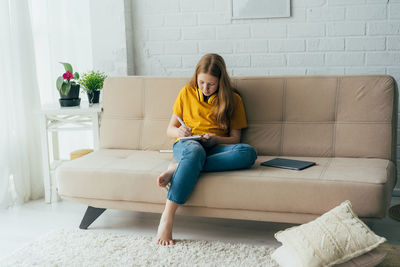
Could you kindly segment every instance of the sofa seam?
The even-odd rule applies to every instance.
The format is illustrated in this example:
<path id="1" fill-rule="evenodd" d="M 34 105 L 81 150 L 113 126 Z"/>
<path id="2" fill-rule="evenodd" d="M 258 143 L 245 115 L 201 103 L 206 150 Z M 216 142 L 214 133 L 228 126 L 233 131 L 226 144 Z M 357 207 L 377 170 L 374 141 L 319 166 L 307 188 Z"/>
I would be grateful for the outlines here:
<path id="1" fill-rule="evenodd" d="M 306 123 L 311 124 L 362 124 L 393 124 L 389 121 L 342 121 L 338 122 L 332 121 L 287 121 L 284 123 L 289 124 L 302 124 Z M 131 120 L 144 120 L 144 117 L 136 117 L 108 115 L 102 115 L 102 119 L 110 119 Z M 283 122 L 281 121 L 271 121 L 251 120 L 247 122 L 249 123 L 247 124 L 280 124 Z M 169 121 L 169 119 L 165 118 L 151 118 L 152 121 Z"/>
<path id="2" fill-rule="evenodd" d="M 141 120 L 140 125 L 140 133 L 141 133 L 139 137 L 139 149 L 143 149 L 143 139 L 142 137 L 144 133 L 143 133 L 145 117 L 145 105 L 146 95 L 145 97 L 146 92 L 145 88 L 146 84 L 146 81 L 143 77 L 142 80 L 142 115 L 143 119 Z"/>
<path id="3" fill-rule="evenodd" d="M 324 179 L 323 178 L 327 170 L 330 166 L 332 162 L 333 158 L 332 157 L 330 158 L 329 159 L 327 164 L 320 174 L 319 179 L 322 180 L 326 180 Z"/>
<path id="4" fill-rule="evenodd" d="M 316 79 L 321 79 L 332 78 L 343 77 L 343 76 L 352 78 L 363 77 L 367 76 L 372 78 L 385 77 L 391 77 L 391 75 L 387 74 L 361 74 L 349 75 L 345 75 L 341 74 L 343 75 L 272 75 L 268 76 L 269 78 L 274 79 L 287 79 L 284 77 L 288 77 L 290 79 L 311 79 L 309 78 Z M 265 79 L 265 76 L 250 76 L 252 77 L 244 76 L 232 76 L 231 75 L 232 79 L 244 81 L 251 80 L 261 80 Z M 166 78 L 164 77 L 154 77 L 157 78 Z M 137 76 L 140 77 L 148 77 L 146 76 Z"/>
<path id="5" fill-rule="evenodd" d="M 122 116 L 116 115 L 118 116 L 112 115 L 106 115 L 108 116 L 103 116 L 104 119 L 112 119 L 129 120 L 144 120 L 144 117 L 136 117 Z M 169 119 L 167 118 L 151 118 L 152 121 L 169 121 Z"/>
<path id="6" fill-rule="evenodd" d="M 391 122 L 387 121 L 388 122 L 372 121 L 344 121 L 340 122 L 334 121 L 286 121 L 287 124 L 302 124 L 306 123 L 311 124 L 373 124 L 391 124 Z M 268 122 L 262 121 L 250 121 L 249 124 L 277 124 L 282 123 L 279 121 L 266 121 Z"/>
<path id="7" fill-rule="evenodd" d="M 338 105 L 340 87 L 342 79 L 341 77 L 337 77 L 336 91 L 335 102 L 334 121 L 332 139 L 332 148 L 331 157 L 336 157 L 336 145 L 337 129 L 338 121 L 337 123 L 338 117 L 337 119 L 338 113 Z"/>
<path id="8" fill-rule="evenodd" d="M 280 148 L 280 155 L 283 155 L 284 139 L 284 133 L 286 122 L 286 111 L 285 113 L 286 105 L 286 92 L 287 80 L 286 77 L 283 81 L 282 98 L 282 108 L 281 117 L 282 115 L 281 122 L 281 134 L 280 139 L 281 143 Z"/>

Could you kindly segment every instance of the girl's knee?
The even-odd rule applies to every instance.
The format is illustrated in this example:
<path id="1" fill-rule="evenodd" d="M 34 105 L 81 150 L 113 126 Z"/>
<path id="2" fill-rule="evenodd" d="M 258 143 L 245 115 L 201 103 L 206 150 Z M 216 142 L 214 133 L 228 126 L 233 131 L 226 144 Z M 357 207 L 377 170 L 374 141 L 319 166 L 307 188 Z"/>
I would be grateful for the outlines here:
<path id="1" fill-rule="evenodd" d="M 203 147 L 199 142 L 195 141 L 186 141 L 185 143 L 185 147 L 183 151 L 183 155 L 187 157 L 194 157 L 202 159 L 205 159 L 206 157 L 206 153 Z"/>
<path id="2" fill-rule="evenodd" d="M 248 162 L 248 167 L 251 167 L 255 162 L 257 158 L 257 153 L 255 149 L 251 146 L 247 144 L 237 144 L 234 149 L 235 150 L 240 151 L 240 153 L 243 157 L 243 160 L 247 162 Z"/>

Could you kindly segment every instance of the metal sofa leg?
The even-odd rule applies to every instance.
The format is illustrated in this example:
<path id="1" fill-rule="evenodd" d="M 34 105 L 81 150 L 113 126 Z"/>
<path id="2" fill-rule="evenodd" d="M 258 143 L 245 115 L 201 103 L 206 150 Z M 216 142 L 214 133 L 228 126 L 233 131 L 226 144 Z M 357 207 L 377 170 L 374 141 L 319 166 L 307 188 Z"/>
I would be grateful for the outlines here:
<path id="1" fill-rule="evenodd" d="M 102 213 L 107 209 L 101 208 L 97 208 L 90 206 L 88 206 L 88 207 L 83 218 L 79 227 L 81 229 L 87 229 Z"/>

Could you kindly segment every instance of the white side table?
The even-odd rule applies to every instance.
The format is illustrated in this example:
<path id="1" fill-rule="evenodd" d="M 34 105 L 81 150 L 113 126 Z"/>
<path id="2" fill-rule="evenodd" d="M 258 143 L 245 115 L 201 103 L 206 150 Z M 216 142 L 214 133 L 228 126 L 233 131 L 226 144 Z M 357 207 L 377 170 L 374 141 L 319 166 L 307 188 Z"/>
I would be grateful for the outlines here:
<path id="1" fill-rule="evenodd" d="M 90 106 L 88 103 L 83 102 L 80 106 L 74 107 L 61 107 L 58 103 L 42 106 L 39 112 L 41 127 L 41 139 L 44 182 L 45 196 L 45 202 L 48 203 L 54 202 L 60 200 L 57 191 L 54 171 L 62 162 L 59 155 L 59 147 L 58 132 L 67 130 L 70 131 L 91 129 L 93 134 L 93 146 L 96 151 L 99 147 L 99 130 L 101 115 L 101 104 L 94 104 Z M 50 147 L 52 151 L 50 153 Z"/>

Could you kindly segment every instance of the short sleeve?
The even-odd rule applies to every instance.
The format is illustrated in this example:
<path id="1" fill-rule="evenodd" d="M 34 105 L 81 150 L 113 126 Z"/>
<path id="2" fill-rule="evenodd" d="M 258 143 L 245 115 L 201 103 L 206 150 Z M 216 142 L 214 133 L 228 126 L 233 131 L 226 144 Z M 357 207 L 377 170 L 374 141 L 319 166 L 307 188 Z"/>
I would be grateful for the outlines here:
<path id="1" fill-rule="evenodd" d="M 178 116 L 182 118 L 183 116 L 183 104 L 184 96 L 186 92 L 186 88 L 184 87 L 179 93 L 177 97 L 173 106 L 173 113 Z"/>
<path id="2" fill-rule="evenodd" d="M 230 128 L 233 129 L 238 129 L 247 128 L 247 123 L 245 111 L 243 103 L 241 98 L 238 94 L 234 93 L 235 99 L 235 104 L 233 114 L 231 119 L 231 123 Z"/>

